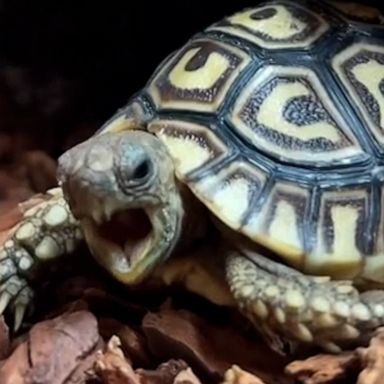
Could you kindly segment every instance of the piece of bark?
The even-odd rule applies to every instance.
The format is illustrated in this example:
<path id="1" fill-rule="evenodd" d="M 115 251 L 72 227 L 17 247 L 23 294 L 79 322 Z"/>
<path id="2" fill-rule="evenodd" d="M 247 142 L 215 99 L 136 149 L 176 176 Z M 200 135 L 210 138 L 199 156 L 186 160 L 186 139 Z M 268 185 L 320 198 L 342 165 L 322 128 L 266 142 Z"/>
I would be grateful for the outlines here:
<path id="1" fill-rule="evenodd" d="M 185 372 L 189 368 L 187 363 L 182 360 L 178 360 L 173 359 L 161 364 L 154 370 L 150 370 L 138 369 L 136 371 L 140 379 L 140 384 L 173 384 L 180 373 Z"/>
<path id="2" fill-rule="evenodd" d="M 138 376 L 134 371 L 128 360 L 126 359 L 122 350 L 121 349 L 121 343 L 118 337 L 114 336 L 109 341 L 106 348 L 106 351 L 97 353 L 97 358 L 94 365 L 95 372 L 100 378 L 104 384 L 141 384 Z"/>
<path id="3" fill-rule="evenodd" d="M 238 366 L 234 365 L 225 373 L 224 380 L 221 384 L 265 384 L 264 382 L 254 375 L 250 373 L 245 371 Z"/>
<path id="4" fill-rule="evenodd" d="M 100 342 L 97 326 L 97 319 L 89 312 L 83 311 L 66 314 L 56 318 L 38 323 L 30 330 L 27 341 L 18 346 L 12 354 L 5 362 L 0 370 L 0 384 L 57 384 L 70 383 L 72 374 L 76 371 L 77 377 L 75 382 L 80 383 L 82 379 L 76 369 L 85 359 L 88 359 L 93 354 L 96 359 L 96 352 Z M 86 366 L 90 365 L 93 361 L 88 361 Z"/>
<path id="5" fill-rule="evenodd" d="M 0 316 L 0 360 L 5 359 L 8 355 L 10 347 L 9 330 L 9 329 L 5 321 L 3 316 Z"/>
<path id="6" fill-rule="evenodd" d="M 316 355 L 305 360 L 300 360 L 290 363 L 286 368 L 286 372 L 289 374 L 301 383 L 308 384 L 332 384 L 337 381 L 348 380 L 346 383 L 354 383 L 356 375 L 360 365 L 358 355 L 354 352 L 347 352 L 335 355 L 325 354 Z"/>
<path id="7" fill-rule="evenodd" d="M 173 384 L 201 384 L 201 382 L 197 376 L 194 373 L 191 368 L 188 368 L 178 373 L 174 380 Z"/>
<path id="8" fill-rule="evenodd" d="M 261 342 L 253 342 L 242 335 L 229 325 L 214 324 L 190 312 L 183 310 L 162 310 L 158 313 L 148 313 L 143 319 L 143 329 L 147 336 L 149 347 L 154 354 L 162 358 L 184 359 L 198 375 L 203 374 L 222 380 L 226 371 L 235 364 L 256 375 L 270 384 L 277 383 L 281 384 L 292 383 L 291 379 L 284 374 L 285 360 L 270 350 Z"/>
<path id="9" fill-rule="evenodd" d="M 127 324 L 124 324 L 112 318 L 99 318 L 99 330 L 102 337 L 107 340 L 116 335 L 120 340 L 122 349 L 124 353 L 129 359 L 133 367 L 148 367 L 151 362 L 151 357 L 146 342 L 145 337 Z"/>
<path id="10" fill-rule="evenodd" d="M 361 360 L 361 363 L 364 369 L 361 372 L 358 378 L 357 384 L 382 384 L 384 375 L 384 328 L 382 328 L 377 331 L 373 337 L 370 342 L 369 347 L 365 348 L 361 348 L 357 350 L 359 356 Z"/>
<path id="11" fill-rule="evenodd" d="M 96 356 L 97 351 L 103 350 L 105 344 L 101 338 L 98 343 L 94 349 L 95 352 L 90 354 L 79 361 L 79 362 L 75 369 L 71 374 L 69 379 L 64 384 L 83 384 L 87 383 L 88 384 L 88 380 L 92 377 L 91 374 L 93 370 L 97 355 Z"/>

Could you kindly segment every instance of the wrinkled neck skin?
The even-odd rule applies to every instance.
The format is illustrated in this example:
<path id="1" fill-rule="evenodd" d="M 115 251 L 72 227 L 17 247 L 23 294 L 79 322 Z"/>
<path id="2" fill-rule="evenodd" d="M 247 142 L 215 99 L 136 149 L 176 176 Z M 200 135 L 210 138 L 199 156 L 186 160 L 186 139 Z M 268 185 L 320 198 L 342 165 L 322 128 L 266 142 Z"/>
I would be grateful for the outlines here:
<path id="1" fill-rule="evenodd" d="M 174 249 L 175 252 L 182 252 L 192 247 L 199 246 L 201 240 L 207 238 L 207 233 L 211 228 L 210 220 L 206 208 L 202 202 L 196 198 L 196 197 L 187 186 L 177 180 L 179 194 L 182 206 L 183 214 L 179 238 Z"/>
<path id="2" fill-rule="evenodd" d="M 121 132 L 107 133 L 93 137 L 69 150 L 59 159 L 58 178 L 66 199 L 75 217 L 79 220 L 89 249 L 100 265 L 104 268 L 117 280 L 127 285 L 136 285 L 148 278 L 157 266 L 164 262 L 176 248 L 191 241 L 204 231 L 203 217 L 196 201 L 186 187 L 181 185 L 176 179 L 172 161 L 164 146 L 154 135 L 138 130 L 131 130 Z"/>

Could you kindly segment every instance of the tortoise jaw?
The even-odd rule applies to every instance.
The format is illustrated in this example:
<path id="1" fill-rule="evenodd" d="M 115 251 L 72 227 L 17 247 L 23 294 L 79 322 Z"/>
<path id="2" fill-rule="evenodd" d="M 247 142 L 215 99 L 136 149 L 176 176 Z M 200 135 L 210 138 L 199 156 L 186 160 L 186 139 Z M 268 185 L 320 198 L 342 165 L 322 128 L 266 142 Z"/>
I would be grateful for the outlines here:
<path id="1" fill-rule="evenodd" d="M 122 283 L 129 285 L 137 284 L 143 281 L 157 265 L 169 255 L 179 236 L 179 219 L 170 213 L 168 206 L 139 208 L 135 207 L 117 209 L 107 215 L 101 215 L 97 211 L 90 216 L 84 217 L 80 220 L 89 249 L 97 261 L 113 276 Z M 176 220 L 165 221 L 173 216 Z M 105 220 L 100 220 L 101 216 Z"/>

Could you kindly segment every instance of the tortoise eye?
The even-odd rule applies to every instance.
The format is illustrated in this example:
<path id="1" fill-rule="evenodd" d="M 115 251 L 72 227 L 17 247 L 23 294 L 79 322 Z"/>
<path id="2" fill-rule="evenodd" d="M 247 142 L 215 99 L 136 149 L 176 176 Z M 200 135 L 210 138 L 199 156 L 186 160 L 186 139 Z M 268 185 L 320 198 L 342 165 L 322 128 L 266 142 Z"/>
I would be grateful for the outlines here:
<path id="1" fill-rule="evenodd" d="M 132 181 L 141 180 L 146 178 L 150 175 L 152 171 L 152 167 L 150 159 L 146 158 L 140 161 L 135 167 L 132 171 Z"/>

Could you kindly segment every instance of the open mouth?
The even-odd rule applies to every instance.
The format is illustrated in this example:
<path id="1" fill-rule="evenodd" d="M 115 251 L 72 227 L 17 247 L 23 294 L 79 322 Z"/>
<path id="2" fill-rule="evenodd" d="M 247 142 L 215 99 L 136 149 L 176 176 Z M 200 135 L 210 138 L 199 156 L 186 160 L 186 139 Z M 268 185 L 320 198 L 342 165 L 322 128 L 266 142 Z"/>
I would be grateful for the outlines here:
<path id="1" fill-rule="evenodd" d="M 118 211 L 114 213 L 109 220 L 105 221 L 99 225 L 92 219 L 88 219 L 83 222 L 86 236 L 95 253 L 99 255 L 103 263 L 109 263 L 108 268 L 113 267 L 121 272 L 126 272 L 130 270 L 141 260 L 146 256 L 152 247 L 154 236 L 153 226 L 147 212 L 141 208 L 136 208 Z"/>
<path id="2" fill-rule="evenodd" d="M 97 227 L 96 229 L 99 236 L 120 246 L 124 252 L 128 257 L 137 254 L 141 247 L 146 241 L 150 240 L 150 236 L 152 231 L 152 226 L 147 214 L 143 209 L 129 209 L 113 214 L 110 220 Z"/>

